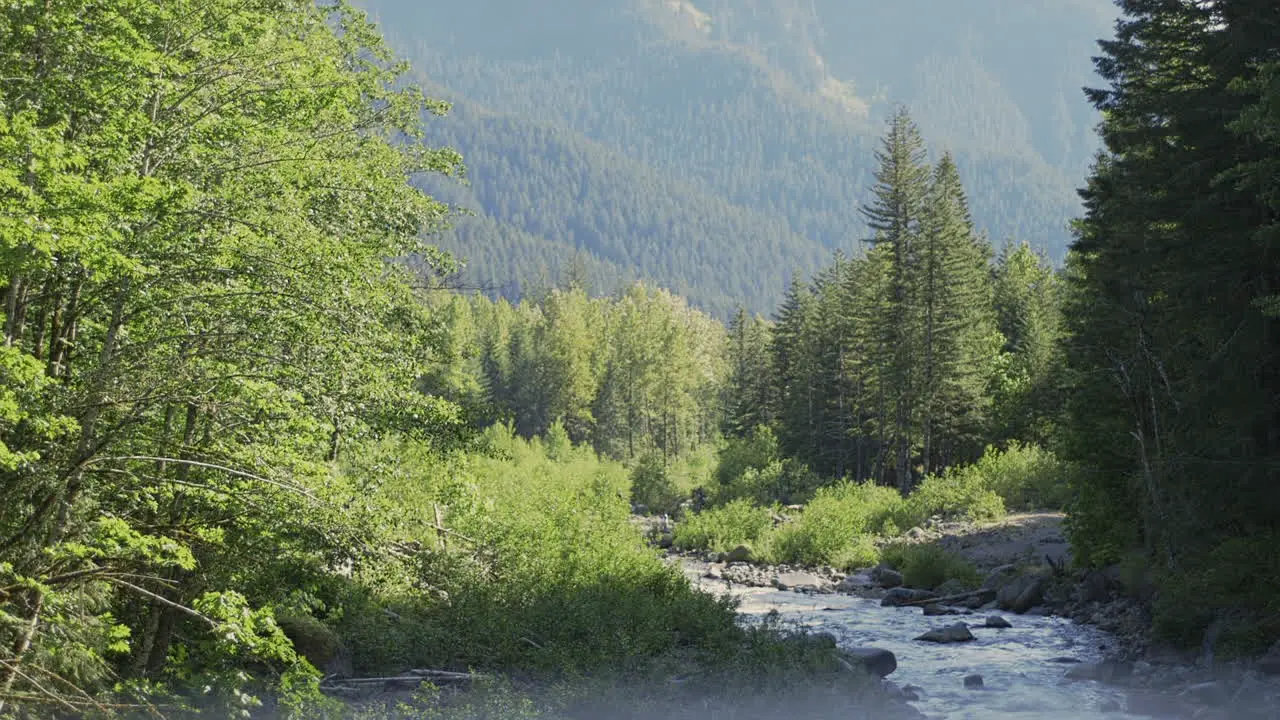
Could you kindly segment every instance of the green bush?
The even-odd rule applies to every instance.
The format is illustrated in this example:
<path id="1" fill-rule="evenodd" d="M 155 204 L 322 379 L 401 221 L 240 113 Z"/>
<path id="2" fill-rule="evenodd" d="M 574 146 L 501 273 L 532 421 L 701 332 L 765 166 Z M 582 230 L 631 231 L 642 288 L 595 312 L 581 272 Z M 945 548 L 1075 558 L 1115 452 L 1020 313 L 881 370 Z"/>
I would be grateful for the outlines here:
<path id="1" fill-rule="evenodd" d="M 678 571 L 666 565 L 648 546 L 629 518 L 630 473 L 619 463 L 601 461 L 591 450 L 557 448 L 557 461 L 548 457 L 542 443 L 522 441 L 501 425 L 485 432 L 484 453 L 457 454 L 447 459 L 408 447 L 387 450 L 399 460 L 381 495 L 395 501 L 384 516 L 388 535 L 402 540 L 435 539 L 433 504 L 439 506 L 450 534 L 447 547 L 433 542 L 408 558 L 358 564 L 352 587 L 323 599 L 331 614 L 326 619 L 341 635 L 358 670 L 375 671 L 420 667 L 511 669 L 555 675 L 570 671 L 614 667 L 675 652 L 708 651 L 740 638 L 729 601 L 696 592 Z"/>
<path id="2" fill-rule="evenodd" d="M 743 438 L 729 438 L 717 454 L 717 465 L 715 473 L 716 485 L 722 487 L 733 486 L 750 469 L 761 470 L 779 459 L 778 441 L 772 430 L 765 425 L 755 428 L 751 436 Z"/>
<path id="3" fill-rule="evenodd" d="M 989 446 L 980 460 L 971 466 L 961 469 L 960 473 L 977 475 L 985 486 L 1001 496 L 1007 509 L 1026 510 L 1048 509 L 1063 510 L 1071 499 L 1071 481 L 1073 469 L 1069 463 L 1059 459 L 1050 451 L 1035 445 L 1026 445 L 1013 441 L 1004 452 Z"/>
<path id="4" fill-rule="evenodd" d="M 640 459 L 630 474 L 631 489 L 630 496 L 632 502 L 646 507 L 650 514 L 675 514 L 685 497 L 680 488 L 668 472 L 668 467 L 660 454 L 648 453 Z"/>
<path id="5" fill-rule="evenodd" d="M 818 489 L 812 501 L 806 505 L 797 520 L 777 528 L 768 546 L 768 558 L 775 562 L 806 565 L 833 565 L 847 569 L 875 563 L 871 536 L 883 533 L 892 526 L 893 518 L 901 514 L 903 502 L 896 490 L 868 483 L 844 482 L 836 485 Z"/>
<path id="6" fill-rule="evenodd" d="M 1153 609 L 1153 628 L 1160 637 L 1186 647 L 1200 647 L 1210 627 L 1217 621 L 1221 625 L 1215 646 L 1220 655 L 1231 656 L 1261 652 L 1280 639 L 1280 553 L 1276 552 L 1280 538 L 1280 531 L 1270 531 L 1225 540 L 1209 551 L 1194 557 L 1184 558 L 1177 572 L 1167 573 L 1158 580 L 1158 589 Z"/>
<path id="7" fill-rule="evenodd" d="M 961 519 L 978 521 L 995 520 L 1005 516 L 1004 499 L 986 486 L 983 477 L 967 468 L 950 468 L 942 475 L 932 475 L 926 478 L 907 499 L 902 512 L 895 522 L 901 527 L 908 528 L 920 525 L 933 516 L 940 516 L 945 519 Z"/>
<path id="8" fill-rule="evenodd" d="M 785 505 L 800 504 L 808 500 L 822 483 L 822 478 L 803 463 L 791 459 L 776 460 L 761 468 L 749 467 L 732 484 L 719 486 L 715 498 L 716 503 L 722 503 L 737 499 L 750 499 L 761 505 L 780 503 Z"/>
<path id="9" fill-rule="evenodd" d="M 703 512 L 686 516 L 677 523 L 674 533 L 674 546 L 683 549 L 698 549 L 725 552 L 741 544 L 759 548 L 773 527 L 773 511 L 769 508 L 759 507 L 749 500 L 739 499 Z"/>
<path id="10" fill-rule="evenodd" d="M 881 560 L 902 573 L 905 584 L 911 587 L 933 589 L 950 580 L 960 581 L 968 589 L 977 587 L 981 582 L 981 577 L 974 566 L 962 557 L 933 544 L 903 543 L 893 543 L 881 548 Z"/>

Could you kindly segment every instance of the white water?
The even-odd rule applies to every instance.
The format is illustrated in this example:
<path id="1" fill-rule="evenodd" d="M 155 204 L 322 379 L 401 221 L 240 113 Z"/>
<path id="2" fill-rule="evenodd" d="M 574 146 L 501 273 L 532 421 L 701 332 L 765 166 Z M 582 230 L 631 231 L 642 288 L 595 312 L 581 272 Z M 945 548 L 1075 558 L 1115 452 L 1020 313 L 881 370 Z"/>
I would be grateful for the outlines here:
<path id="1" fill-rule="evenodd" d="M 705 590 L 719 594 L 728 592 L 741 601 L 740 611 L 745 621 L 757 621 L 776 610 L 784 623 L 835 634 L 841 647 L 875 647 L 889 650 L 897 656 L 898 669 L 887 678 L 900 686 L 913 685 L 920 687 L 920 700 L 911 703 L 928 716 L 960 720 L 1092 720 L 1096 718 L 1120 720 L 1152 717 L 1107 710 L 1125 705 L 1124 692 L 1093 682 L 1070 682 L 1062 678 L 1071 665 L 1050 661 L 1064 657 L 1086 662 L 1100 661 L 1112 639 L 1106 633 L 1059 618 L 1003 615 L 1014 627 L 1009 629 L 980 628 L 986 615 L 925 617 L 919 608 L 881 608 L 878 601 L 837 594 L 807 594 L 764 588 L 753 588 L 700 578 L 692 567 L 685 570 Z M 977 640 L 963 643 L 937 644 L 912 640 L 926 630 L 966 621 Z M 964 689 L 963 678 L 974 673 L 984 676 L 984 689 Z"/>

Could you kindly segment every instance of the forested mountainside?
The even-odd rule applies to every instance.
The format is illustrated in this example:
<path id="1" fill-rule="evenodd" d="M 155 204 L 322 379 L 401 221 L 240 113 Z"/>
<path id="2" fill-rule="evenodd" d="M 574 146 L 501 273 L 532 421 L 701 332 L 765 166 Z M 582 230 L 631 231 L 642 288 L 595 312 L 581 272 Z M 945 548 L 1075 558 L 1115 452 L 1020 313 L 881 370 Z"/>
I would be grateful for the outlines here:
<path id="1" fill-rule="evenodd" d="M 724 317 L 736 301 L 763 312 L 780 300 L 792 270 L 808 276 L 837 248 L 857 254 L 867 231 L 857 208 L 868 196 L 875 142 L 894 103 L 906 103 L 935 151 L 952 150 L 972 198 L 975 221 L 999 245 L 1010 239 L 1026 240 L 1060 262 L 1069 239 L 1068 221 L 1082 212 L 1074 191 L 1089 168 L 1096 117 L 1081 88 L 1098 84 L 1089 61 L 1097 39 L 1109 35 L 1114 10 L 1106 0 L 1056 0 L 1031 4 L 989 0 L 958 8 L 941 0 L 894 3 L 779 0 L 672 2 L 637 0 L 526 2 L 486 0 L 461 5 L 434 0 L 362 0 L 397 50 L 412 62 L 416 79 L 456 107 L 450 117 L 432 124 L 431 140 L 458 148 L 467 160 L 471 191 L 448 197 L 478 211 L 441 243 L 471 259 L 468 278 L 513 298 L 535 278 L 556 273 L 577 248 L 609 286 L 638 276 L 670 288 Z"/>

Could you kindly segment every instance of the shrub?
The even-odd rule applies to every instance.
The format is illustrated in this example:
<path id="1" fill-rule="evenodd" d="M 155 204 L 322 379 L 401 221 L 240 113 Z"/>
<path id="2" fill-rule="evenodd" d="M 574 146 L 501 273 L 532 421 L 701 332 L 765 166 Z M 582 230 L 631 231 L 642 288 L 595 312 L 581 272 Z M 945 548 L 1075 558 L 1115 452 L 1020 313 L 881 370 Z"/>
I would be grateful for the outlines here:
<path id="1" fill-rule="evenodd" d="M 628 471 L 621 464 L 602 461 L 590 450 L 557 448 L 558 462 L 547 456 L 543 445 L 513 437 L 508 427 L 487 430 L 483 453 L 457 454 L 447 458 L 406 447 L 386 451 L 399 460 L 381 495 L 395 500 L 382 517 L 390 540 L 427 540 L 435 536 L 433 503 L 441 505 L 445 525 L 453 532 L 447 546 L 427 547 L 405 560 L 392 557 L 360 562 L 347 590 L 320 598 L 331 611 L 325 619 L 343 637 L 358 671 L 394 670 L 407 667 L 511 669 L 554 675 L 576 670 L 621 667 L 640 659 L 687 651 L 707 651 L 740 641 L 730 602 L 694 591 L 680 572 L 667 566 L 648 546 L 630 519 Z"/>
<path id="2" fill-rule="evenodd" d="M 768 549 L 770 559 L 779 562 L 807 565 L 831 564 L 847 568 L 865 564 L 874 564 L 874 555 L 868 551 L 872 535 L 883 533 L 896 515 L 900 514 L 903 502 L 896 490 L 867 483 L 844 482 L 836 485 L 818 489 L 813 499 L 803 510 L 798 519 L 777 529 Z"/>
<path id="3" fill-rule="evenodd" d="M 768 466 L 779 458 L 778 442 L 772 430 L 766 426 L 758 426 L 749 437 L 728 439 L 718 453 L 715 477 L 717 486 L 725 487 L 733 485 L 750 469 L 760 470 Z"/>
<path id="4" fill-rule="evenodd" d="M 642 457 L 633 469 L 630 475 L 631 488 L 630 497 L 632 502 L 647 507 L 649 514 L 675 514 L 684 496 L 677 484 L 668 472 L 668 468 L 663 458 L 654 452 Z"/>
<path id="5" fill-rule="evenodd" d="M 741 544 L 756 547 L 760 546 L 773 527 L 772 512 L 769 508 L 759 507 L 749 500 L 738 499 L 721 506 L 685 517 L 675 526 L 674 543 L 676 547 L 684 549 L 699 549 L 725 552 Z"/>
<path id="6" fill-rule="evenodd" d="M 1271 530 L 1247 536 L 1234 537 L 1221 542 L 1207 552 L 1183 559 L 1177 572 L 1166 573 L 1158 582 L 1158 590 L 1153 609 L 1153 629 L 1161 637 L 1186 647 L 1199 647 L 1214 624 L 1218 623 L 1216 649 L 1222 655 L 1231 656 L 1261 652 L 1280 639 L 1280 555 L 1276 551 L 1280 538 L 1280 531 Z"/>
<path id="7" fill-rule="evenodd" d="M 812 471 L 804 463 L 791 459 L 771 462 L 763 468 L 749 467 L 732 485 L 720 486 L 715 499 L 718 504 L 736 499 L 750 499 L 761 505 L 779 503 L 788 505 L 801 503 L 810 498 L 822 482 L 822 478 Z"/>
<path id="8" fill-rule="evenodd" d="M 1061 510 L 1067 506 L 1071 496 L 1071 479 L 1073 468 L 1069 463 L 1059 459 L 1050 451 L 1035 445 L 1026 445 L 1013 441 L 1005 451 L 989 446 L 978 462 L 959 471 L 965 474 L 976 474 L 984 485 L 1002 497 L 1006 508 L 1022 510 L 1049 509 Z"/>
<path id="9" fill-rule="evenodd" d="M 977 587 L 982 580 L 975 567 L 962 557 L 933 544 L 894 543 L 881 548 L 881 560 L 903 573 L 904 583 L 912 587 L 933 589 L 950 580 L 960 581 L 968 588 Z"/>
<path id="10" fill-rule="evenodd" d="M 935 515 L 945 519 L 994 520 L 1004 516 L 1005 510 L 1002 498 L 985 485 L 981 476 L 967 468 L 950 468 L 942 475 L 932 475 L 926 478 L 909 497 L 896 523 L 901 527 L 916 527 Z"/>

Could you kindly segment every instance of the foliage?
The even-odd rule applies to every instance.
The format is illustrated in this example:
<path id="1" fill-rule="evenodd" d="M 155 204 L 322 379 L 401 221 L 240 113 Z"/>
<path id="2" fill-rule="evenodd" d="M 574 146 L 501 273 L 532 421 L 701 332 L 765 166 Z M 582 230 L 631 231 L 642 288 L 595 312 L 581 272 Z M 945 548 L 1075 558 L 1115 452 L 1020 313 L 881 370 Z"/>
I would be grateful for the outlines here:
<path id="1" fill-rule="evenodd" d="M 676 526 L 674 536 L 674 546 L 684 549 L 704 549 L 719 552 L 726 552 L 739 545 L 763 548 L 765 539 L 773 528 L 772 508 L 758 506 L 750 500 L 744 498 L 730 501 L 722 505 L 685 517 Z"/>
<path id="2" fill-rule="evenodd" d="M 906 528 L 918 526 L 935 517 L 979 521 L 997 520 L 1005 515 L 1004 502 L 1000 495 L 989 487 L 984 476 L 966 467 L 952 468 L 941 474 L 928 476 L 907 499 L 899 522 L 901 527 Z"/>
<path id="3" fill-rule="evenodd" d="M 733 636 L 733 615 L 717 598 L 695 592 L 681 576 L 662 562 L 629 521 L 629 472 L 620 464 L 599 459 L 586 447 L 556 459 L 548 457 L 540 440 L 524 441 L 509 426 L 497 425 L 484 432 L 481 452 L 460 453 L 448 458 L 402 453 L 393 491 L 401 508 L 428 508 L 438 502 L 450 533 L 445 544 L 427 548 L 409 558 L 404 573 L 376 564 L 356 574 L 365 590 L 348 590 L 336 596 L 332 606 L 351 605 L 335 621 L 358 668 L 413 667 L 474 667 L 548 673 L 619 666 L 633 658 L 648 658 L 682 649 L 704 649 Z M 425 516 L 400 530 L 412 536 L 434 527 L 435 514 Z M 379 603 L 395 614 L 382 613 Z"/>
<path id="4" fill-rule="evenodd" d="M 611 297 L 590 297 L 582 287 L 552 288 L 540 297 L 516 305 L 479 296 L 446 295 L 433 301 L 440 313 L 454 320 L 451 332 L 467 328 L 462 348 L 447 360 L 453 369 L 436 375 L 467 380 L 425 381 L 423 388 L 467 406 L 486 408 L 471 419 L 478 426 L 509 419 L 522 437 L 542 436 L 558 423 L 573 443 L 590 443 L 600 454 L 631 461 L 653 452 L 665 465 L 713 440 L 719 428 L 719 398 L 726 372 L 724 327 L 671 293 L 635 283 Z"/>
<path id="5" fill-rule="evenodd" d="M 1167 572 L 1157 578 L 1157 592 L 1153 610 L 1153 629 L 1162 638 L 1187 646 L 1199 646 L 1209 636 L 1216 649 L 1226 656 L 1261 653 L 1267 650 L 1280 630 L 1276 620 L 1280 617 L 1280 563 L 1274 549 L 1279 536 L 1273 531 L 1254 536 L 1226 539 L 1199 557 L 1189 559 L 1187 565 L 1175 572 Z"/>
<path id="6" fill-rule="evenodd" d="M 1274 61 L 1279 27 L 1273 5 L 1259 2 L 1158 3 L 1147 0 L 1125 0 L 1115 37 L 1105 42 L 1096 64 L 1106 87 L 1087 91 L 1090 101 L 1105 114 L 1100 130 L 1105 146 L 1082 193 L 1086 203 L 1069 266 L 1065 317 L 1068 400 L 1061 441 L 1064 457 L 1080 466 L 1069 530 L 1079 556 L 1093 562 L 1113 562 L 1136 549 L 1165 577 L 1158 606 L 1163 628 L 1191 643 L 1203 616 L 1239 614 L 1231 622 L 1243 628 L 1274 610 L 1249 602 L 1257 588 L 1229 595 L 1201 585 L 1204 576 L 1273 586 L 1277 568 L 1255 558 L 1280 517 L 1275 479 L 1280 446 L 1274 400 L 1280 387 L 1274 302 L 1275 264 L 1258 261 L 1274 252 L 1280 211 L 1273 174 L 1280 161 Z M 1262 624 L 1258 642 L 1274 641 L 1280 634 Z"/>
<path id="7" fill-rule="evenodd" d="M 896 490 L 870 484 L 846 482 L 833 486 L 820 488 L 795 521 L 780 527 L 770 543 L 770 555 L 775 561 L 803 565 L 836 565 L 847 570 L 873 563 L 874 555 L 864 536 L 883 534 L 900 510 L 902 501 Z"/>
<path id="8" fill-rule="evenodd" d="M 157 693 L 209 686 L 209 702 L 236 713 L 256 704 L 255 693 L 272 684 L 314 690 L 315 671 L 299 659 L 274 623 L 272 605 L 367 548 L 376 520 L 352 521 L 343 505 L 367 489 L 332 472 L 332 462 L 363 442 L 397 432 L 446 447 L 457 432 L 458 409 L 412 387 L 438 349 L 407 269 L 386 260 L 416 254 L 427 271 L 448 272 L 450 263 L 420 237 L 441 227 L 447 208 L 409 185 L 410 176 L 459 171 L 458 154 L 419 145 L 423 120 L 448 108 L 401 82 L 404 72 L 361 13 L 342 2 L 202 0 L 59 2 L 7 4 L 0 15 L 5 51 L 0 62 L 0 265 L 4 350 L 0 355 L 0 588 L 0 712 L 15 698 L 37 705 L 84 701 L 71 687 L 110 701 L 114 688 L 149 687 Z"/>
<path id="9" fill-rule="evenodd" d="M 982 579 L 973 565 L 959 556 L 933 544 L 897 542 L 881 547 L 881 561 L 902 573 L 905 584 L 911 587 L 933 589 L 948 581 L 954 580 L 960 582 L 966 589 L 977 587 Z"/>
<path id="10" fill-rule="evenodd" d="M 667 466 L 659 455 L 651 453 L 641 457 L 632 469 L 630 478 L 632 503 L 644 506 L 651 514 L 674 514 L 678 509 L 681 502 L 687 497 L 687 493 L 682 493 L 674 480 L 669 476 Z"/>
<path id="11" fill-rule="evenodd" d="M 1012 441 L 1004 451 L 990 446 L 976 463 L 957 470 L 957 474 L 976 476 L 976 481 L 1002 498 L 1005 508 L 1011 510 L 1061 510 L 1066 508 L 1071 498 L 1071 488 L 1074 483 L 1073 470 L 1070 464 L 1058 459 L 1054 453 L 1041 447 Z"/>

